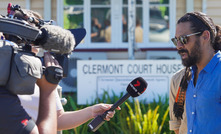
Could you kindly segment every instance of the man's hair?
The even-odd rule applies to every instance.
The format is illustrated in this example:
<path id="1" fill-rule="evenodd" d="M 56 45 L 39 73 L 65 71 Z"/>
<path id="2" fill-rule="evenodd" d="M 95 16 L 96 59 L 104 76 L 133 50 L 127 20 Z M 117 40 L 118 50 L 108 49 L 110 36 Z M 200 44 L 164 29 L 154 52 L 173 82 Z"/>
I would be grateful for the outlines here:
<path id="1" fill-rule="evenodd" d="M 198 12 L 191 12 L 187 13 L 183 16 L 177 21 L 177 24 L 185 22 L 190 22 L 191 24 L 191 30 L 194 34 L 196 32 L 200 32 L 202 33 L 195 36 L 199 36 L 206 30 L 208 30 L 210 33 L 210 41 L 212 45 L 212 47 L 216 50 L 221 50 L 221 29 L 219 25 L 215 25 L 212 19 L 205 14 L 206 13 Z"/>

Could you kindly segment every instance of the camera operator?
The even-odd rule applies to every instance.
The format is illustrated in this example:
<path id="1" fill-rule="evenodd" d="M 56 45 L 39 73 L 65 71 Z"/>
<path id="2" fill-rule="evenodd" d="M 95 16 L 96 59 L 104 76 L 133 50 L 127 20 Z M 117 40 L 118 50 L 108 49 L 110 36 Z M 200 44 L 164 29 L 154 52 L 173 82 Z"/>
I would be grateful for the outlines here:
<path id="1" fill-rule="evenodd" d="M 32 133 L 30 134 L 45 133 L 56 133 L 55 128 L 57 127 L 56 120 L 57 122 L 55 106 L 55 102 L 56 84 L 52 84 L 48 82 L 47 81 L 44 76 L 42 78 L 37 80 L 36 84 L 38 84 L 41 94 L 40 100 L 41 106 L 38 108 L 40 109 L 39 114 L 36 124 L 35 124 L 31 118 L 22 107 L 20 102 L 18 96 L 13 94 L 9 91 L 5 89 L 5 86 L 0 85 L 0 106 L 2 107 L 0 111 L 0 133 L 3 134 L 27 134 Z M 49 53 L 45 53 L 45 63 L 46 67 L 53 66 L 51 65 L 57 66 L 57 61 L 53 60 Z M 7 43 L 9 43 L 4 40 L 5 38 L 2 32 L 0 32 L 0 42 L 1 46 Z M 0 18 L 2 17 L 0 14 Z"/>
<path id="2" fill-rule="evenodd" d="M 62 106 L 57 92 L 55 92 L 55 94 L 54 98 L 56 99 L 57 115 L 57 129 L 55 128 L 53 129 L 58 130 L 62 130 L 74 128 L 101 114 L 105 112 L 107 110 L 111 108 L 111 104 L 98 104 L 85 108 L 81 110 L 75 111 L 71 111 L 65 112 Z M 38 122 L 37 116 L 39 118 L 41 104 L 42 103 L 38 104 L 39 98 L 41 99 L 41 89 L 40 92 L 40 98 L 39 95 L 39 90 L 37 86 L 35 87 L 35 91 L 33 95 L 18 95 L 22 105 L 27 113 L 30 115 L 33 120 Z M 28 10 L 24 10 L 27 14 L 32 16 L 33 17 L 37 18 L 42 19 L 39 14 L 33 11 Z M 113 112 L 108 112 L 106 119 L 108 121 L 114 116 L 115 112 L 116 111 L 111 111 Z M 37 52 L 37 51 L 33 49 L 35 52 L 36 54 Z M 119 106 L 117 109 L 120 110 Z M 17 15 L 16 15 L 17 17 L 19 16 Z M 39 106 L 39 111 L 38 109 Z"/>
<path id="3" fill-rule="evenodd" d="M 32 133 L 30 134 L 45 133 L 56 133 L 57 124 L 55 99 L 56 89 L 57 84 L 53 84 L 49 82 L 46 80 L 44 74 L 43 76 L 40 80 L 39 78 L 36 83 L 39 87 L 40 91 L 40 97 L 39 114 L 37 119 L 36 124 L 34 122 L 21 105 L 18 96 L 11 93 L 3 87 L 0 88 L 0 104 L 2 108 L 1 107 L 0 114 L 0 133 L 3 134 L 27 134 Z M 44 55 L 44 59 L 46 67 L 54 66 L 58 66 L 58 62 L 57 61 L 53 59 L 49 53 L 45 53 Z"/>
<path id="4" fill-rule="evenodd" d="M 39 112 L 38 117 L 36 123 L 34 122 L 22 106 L 18 97 L 18 96 L 12 93 L 3 85 L 0 86 L 0 104 L 2 108 L 1 107 L 0 114 L 0 133 L 3 134 L 29 134 L 48 133 L 55 134 L 57 129 L 56 103 L 55 96 L 57 92 L 56 88 L 57 86 L 58 85 L 47 81 L 45 75 L 41 75 L 43 76 L 41 78 L 36 80 L 36 85 L 38 85 L 40 93 L 39 102 Z M 44 54 L 44 62 L 46 69 L 46 70 L 51 67 L 61 68 L 56 60 L 47 52 L 45 53 Z M 6 41 L 4 35 L 0 32 L 1 39 L 0 42 L 1 47 L 4 47 L 6 45 L 10 45 L 14 42 Z M 4 58 L 3 53 L 0 58 Z M 8 60 L 8 64 L 12 64 Z M 14 78 L 9 78 L 12 79 Z"/>

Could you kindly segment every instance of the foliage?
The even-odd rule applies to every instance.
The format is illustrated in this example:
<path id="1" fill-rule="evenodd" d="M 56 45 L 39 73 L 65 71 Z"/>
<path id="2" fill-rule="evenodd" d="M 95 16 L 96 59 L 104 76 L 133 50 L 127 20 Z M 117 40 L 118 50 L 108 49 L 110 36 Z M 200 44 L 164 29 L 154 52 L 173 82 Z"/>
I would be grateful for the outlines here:
<path id="1" fill-rule="evenodd" d="M 159 109 L 159 105 L 157 105 L 157 106 L 154 110 L 150 109 L 145 113 L 143 114 L 141 111 L 140 104 L 138 100 L 135 100 L 134 104 L 135 108 L 134 111 L 131 107 L 127 102 L 125 103 L 129 110 L 129 116 L 126 118 L 129 129 L 128 134 L 135 134 L 133 133 L 142 134 L 160 134 L 165 121 L 169 111 L 169 106 L 163 116 L 161 123 L 162 124 L 158 124 L 159 113 L 157 113 L 158 109 Z"/>
<path id="2" fill-rule="evenodd" d="M 79 28 L 83 27 L 83 11 L 84 13 L 83 6 L 83 0 L 66 0 L 62 1 L 64 2 L 64 11 L 63 15 L 64 19 L 64 28 L 67 29 L 72 29 Z"/>
<path id="3" fill-rule="evenodd" d="M 109 121 L 104 123 L 96 132 L 92 132 L 89 130 L 87 125 L 90 121 L 74 129 L 69 130 L 65 130 L 64 129 L 63 134 L 104 134 L 102 133 L 111 134 L 165 134 L 173 133 L 169 130 L 169 114 L 168 116 L 169 108 L 169 102 L 168 96 L 162 97 L 163 96 L 158 96 L 158 101 L 154 100 L 150 103 L 146 103 L 145 101 L 140 101 L 140 102 L 136 99 L 130 99 L 126 100 L 126 102 L 121 105 L 121 109 L 120 111 L 116 111 L 115 116 Z M 76 94 L 65 94 L 67 95 L 62 95 L 67 98 L 68 102 L 64 107 L 65 111 L 69 111 L 78 110 L 86 107 L 91 105 L 76 105 Z M 108 92 L 104 92 L 104 94 L 99 98 L 95 100 L 94 101 L 92 105 L 95 104 L 100 103 L 104 103 L 113 104 L 123 96 L 123 92 L 120 96 L 117 96 L 113 91 L 113 96 L 109 97 Z"/>
<path id="4" fill-rule="evenodd" d="M 64 5 L 79 5 L 79 4 L 83 5 L 83 0 L 64 0 L 63 3 L 64 1 Z"/>

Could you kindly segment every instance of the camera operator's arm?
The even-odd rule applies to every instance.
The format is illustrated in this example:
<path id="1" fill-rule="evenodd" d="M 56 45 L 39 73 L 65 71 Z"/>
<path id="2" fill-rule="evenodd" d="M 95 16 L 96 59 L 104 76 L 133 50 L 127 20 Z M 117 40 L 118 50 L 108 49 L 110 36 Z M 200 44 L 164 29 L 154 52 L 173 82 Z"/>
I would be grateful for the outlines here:
<path id="1" fill-rule="evenodd" d="M 58 115 L 58 130 L 64 130 L 71 129 L 77 127 L 91 119 L 99 115 L 103 114 L 106 110 L 110 109 L 112 105 L 110 104 L 97 104 L 80 110 L 74 111 L 70 111 L 64 112 L 64 110 L 59 110 L 57 111 Z M 106 117 L 107 122 L 108 121 L 114 116 L 115 112 L 116 111 L 112 111 L 108 112 L 108 113 Z M 120 107 L 118 107 L 117 110 L 120 110 Z"/>
<path id="2" fill-rule="evenodd" d="M 38 118 L 36 123 L 38 128 L 39 133 L 46 133 L 55 134 L 57 130 L 57 120 L 56 105 L 55 96 L 57 84 L 53 84 L 48 82 L 45 77 L 44 74 L 41 80 L 40 78 L 37 82 L 38 87 L 39 85 L 40 91 L 40 96 L 39 109 L 39 113 Z M 45 53 L 44 58 L 45 63 L 46 67 L 53 66 L 58 66 L 58 62 L 52 58 L 52 57 L 49 53 Z"/>

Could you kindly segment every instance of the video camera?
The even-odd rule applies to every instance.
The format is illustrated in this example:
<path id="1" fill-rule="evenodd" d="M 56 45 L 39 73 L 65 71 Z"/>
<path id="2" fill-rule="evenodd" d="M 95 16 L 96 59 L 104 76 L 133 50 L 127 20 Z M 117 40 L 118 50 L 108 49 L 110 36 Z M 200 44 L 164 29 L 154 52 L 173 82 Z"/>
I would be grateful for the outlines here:
<path id="1" fill-rule="evenodd" d="M 21 9 L 19 5 L 13 5 L 9 3 L 7 8 L 8 12 L 7 16 L 0 17 L 0 32 L 4 33 L 6 40 L 1 40 L 0 45 L 0 53 L 1 62 L 0 69 L 6 67 L 4 66 L 7 62 L 8 67 L 5 75 L 0 77 L 0 86 L 5 86 L 8 90 L 13 90 L 12 93 L 17 94 L 31 94 L 34 92 L 29 89 L 34 89 L 33 86 L 37 78 L 41 78 L 42 74 L 43 67 L 39 66 L 43 60 L 32 52 L 32 46 L 42 48 L 50 52 L 63 68 L 63 77 L 66 77 L 68 73 L 68 60 L 69 56 L 74 49 L 81 41 L 86 35 L 86 30 L 83 28 L 66 30 L 58 26 L 53 25 L 53 21 L 46 21 L 42 20 L 39 16 L 32 11 L 28 11 Z M 7 55 L 11 55 L 6 58 L 4 54 L 6 49 L 8 50 Z M 23 89 L 27 89 L 30 91 L 23 91 Z M 24 83 L 20 82 L 24 80 Z M 30 82 L 32 84 L 26 84 Z M 13 75 L 17 75 L 16 77 Z M 30 77 L 34 79 L 30 79 Z M 17 80 L 14 79 L 17 78 Z"/>

